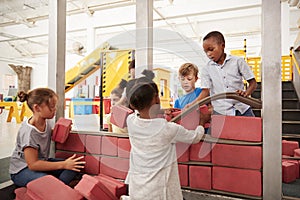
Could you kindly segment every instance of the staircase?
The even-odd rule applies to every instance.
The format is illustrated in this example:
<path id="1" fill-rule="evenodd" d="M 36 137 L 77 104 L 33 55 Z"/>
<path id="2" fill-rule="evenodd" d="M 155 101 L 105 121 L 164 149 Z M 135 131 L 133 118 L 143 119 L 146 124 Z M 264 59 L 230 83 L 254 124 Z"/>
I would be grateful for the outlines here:
<path id="1" fill-rule="evenodd" d="M 282 82 L 282 138 L 285 139 L 291 139 L 300 141 L 300 105 L 299 98 L 296 93 L 293 83 L 290 81 L 285 81 L 287 82 Z M 252 95 L 252 97 L 259 99 L 261 99 L 261 84 L 259 81 L 257 88 Z M 260 117 L 261 115 L 261 110 L 255 110 L 254 108 L 254 112 L 255 116 Z"/>

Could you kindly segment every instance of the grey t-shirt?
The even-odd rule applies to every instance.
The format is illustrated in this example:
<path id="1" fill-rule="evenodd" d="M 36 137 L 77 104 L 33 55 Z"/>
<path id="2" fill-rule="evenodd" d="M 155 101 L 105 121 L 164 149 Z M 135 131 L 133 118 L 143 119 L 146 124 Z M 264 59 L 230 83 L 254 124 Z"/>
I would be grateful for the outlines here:
<path id="1" fill-rule="evenodd" d="M 27 147 L 32 147 L 38 150 L 38 159 L 41 160 L 47 160 L 49 156 L 50 149 L 51 137 L 52 129 L 50 120 L 46 120 L 46 127 L 44 132 L 39 131 L 37 128 L 27 122 L 29 121 L 27 120 L 22 123 L 22 124 L 18 132 L 18 133 L 16 141 L 16 146 L 11 157 L 9 171 L 10 174 L 15 174 L 17 173 L 26 167 L 27 167 L 27 162 L 26 164 L 24 153 L 24 149 Z"/>

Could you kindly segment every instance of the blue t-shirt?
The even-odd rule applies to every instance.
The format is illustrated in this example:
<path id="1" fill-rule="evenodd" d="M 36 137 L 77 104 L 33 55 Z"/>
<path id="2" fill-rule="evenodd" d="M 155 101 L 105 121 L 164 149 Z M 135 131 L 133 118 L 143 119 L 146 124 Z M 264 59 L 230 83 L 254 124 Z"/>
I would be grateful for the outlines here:
<path id="1" fill-rule="evenodd" d="M 182 109 L 188 104 L 194 101 L 200 94 L 202 90 L 201 88 L 195 88 L 195 90 L 193 92 L 186 94 L 183 96 L 177 99 L 176 100 L 174 106 L 174 108 L 177 108 Z"/>

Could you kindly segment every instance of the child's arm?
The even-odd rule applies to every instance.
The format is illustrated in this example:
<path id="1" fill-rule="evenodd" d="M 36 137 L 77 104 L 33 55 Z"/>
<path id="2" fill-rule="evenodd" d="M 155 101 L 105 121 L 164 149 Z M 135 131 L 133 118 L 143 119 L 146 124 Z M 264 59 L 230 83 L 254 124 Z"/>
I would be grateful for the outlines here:
<path id="1" fill-rule="evenodd" d="M 247 97 L 252 94 L 255 89 L 256 89 L 257 85 L 256 79 L 254 78 L 246 81 L 249 83 L 248 89 L 247 87 L 246 91 L 241 90 L 237 90 L 237 93 L 241 96 Z"/>
<path id="2" fill-rule="evenodd" d="M 210 93 L 208 88 L 203 88 L 199 96 L 192 102 L 186 105 L 184 108 L 185 109 L 189 108 L 189 107 L 198 101 L 204 98 L 209 96 Z"/>
<path id="3" fill-rule="evenodd" d="M 49 171 L 53 170 L 64 169 L 73 170 L 78 172 L 83 168 L 84 168 L 85 161 L 80 161 L 83 157 L 83 156 L 76 158 L 76 154 L 73 155 L 64 161 L 52 162 L 47 161 L 38 159 L 38 150 L 32 147 L 28 147 L 24 149 L 25 159 L 29 169 L 33 171 Z"/>

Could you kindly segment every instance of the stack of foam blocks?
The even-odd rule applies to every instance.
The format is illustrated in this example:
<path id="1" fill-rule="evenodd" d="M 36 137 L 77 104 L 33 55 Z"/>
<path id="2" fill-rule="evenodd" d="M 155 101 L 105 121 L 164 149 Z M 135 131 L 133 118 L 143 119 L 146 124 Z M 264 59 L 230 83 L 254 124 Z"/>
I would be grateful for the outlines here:
<path id="1" fill-rule="evenodd" d="M 217 138 L 231 140 L 233 144 L 225 144 L 205 142 L 205 141 L 189 146 L 182 144 L 177 144 L 177 154 L 181 156 L 178 158 L 180 179 L 182 186 L 187 188 L 226 194 L 227 193 L 238 196 L 247 196 L 256 198 L 262 196 L 262 143 L 261 118 L 253 117 L 243 117 L 229 116 L 213 115 L 211 125 L 211 136 Z M 238 141 L 245 141 L 249 145 L 240 145 Z"/>
<path id="2" fill-rule="evenodd" d="M 282 181 L 285 183 L 290 183 L 296 180 L 297 179 L 299 179 L 300 169 L 299 165 L 300 163 L 300 153 L 299 144 L 297 141 L 293 141 L 283 140 L 282 143 Z"/>

